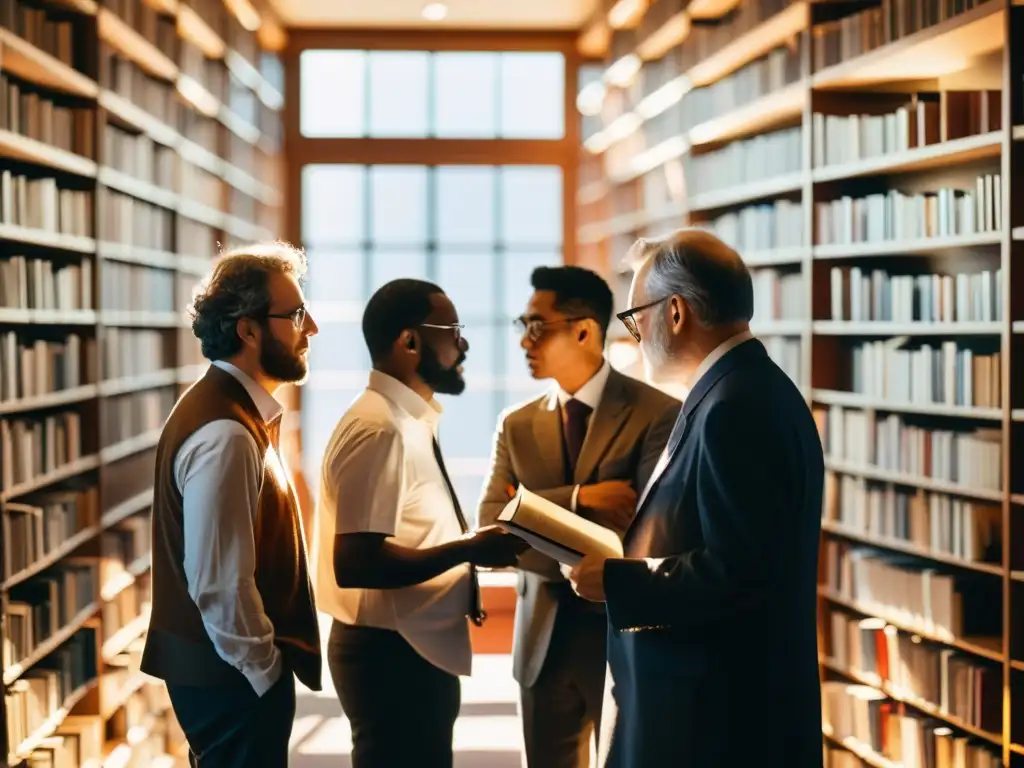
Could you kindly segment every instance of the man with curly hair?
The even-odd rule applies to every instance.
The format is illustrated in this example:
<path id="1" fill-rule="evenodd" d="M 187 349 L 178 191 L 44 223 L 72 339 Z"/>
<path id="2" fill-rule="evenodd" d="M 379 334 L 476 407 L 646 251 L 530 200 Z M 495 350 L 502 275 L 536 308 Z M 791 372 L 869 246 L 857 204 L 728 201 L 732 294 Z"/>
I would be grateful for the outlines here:
<path id="1" fill-rule="evenodd" d="M 141 670 L 166 682 L 173 708 L 189 742 L 191 765 L 205 768 L 287 765 L 289 740 L 295 709 L 295 676 L 314 691 L 321 688 L 321 651 L 299 505 L 278 452 L 282 407 L 273 395 L 282 385 L 306 379 L 309 342 L 318 329 L 308 312 L 299 282 L 306 270 L 305 254 L 284 243 L 247 246 L 224 254 L 196 294 L 190 311 L 193 331 L 211 364 L 207 373 L 182 396 L 164 425 L 156 456 L 153 506 L 151 619 Z"/>

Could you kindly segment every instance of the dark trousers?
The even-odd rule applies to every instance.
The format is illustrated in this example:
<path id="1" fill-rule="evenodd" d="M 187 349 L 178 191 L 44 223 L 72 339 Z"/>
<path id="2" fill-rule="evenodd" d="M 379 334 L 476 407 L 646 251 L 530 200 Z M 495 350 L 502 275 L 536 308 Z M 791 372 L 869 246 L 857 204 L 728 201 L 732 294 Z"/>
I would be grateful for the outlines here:
<path id="1" fill-rule="evenodd" d="M 289 743 L 296 709 L 295 683 L 293 674 L 286 666 L 280 679 L 260 698 L 246 681 L 231 687 L 204 687 L 173 685 L 167 686 L 173 710 L 189 743 L 190 765 L 196 768 L 287 768 Z"/>
<path id="2" fill-rule="evenodd" d="M 350 626 L 334 620 L 328 641 L 327 656 L 330 673 L 343 710 L 352 725 L 352 768 L 398 768 L 406 766 L 421 768 L 451 768 L 453 764 L 452 732 L 462 702 L 459 678 L 436 667 L 419 655 L 399 633 L 390 630 Z"/>
<path id="3" fill-rule="evenodd" d="M 589 763 L 590 742 L 599 736 L 606 667 L 606 615 L 602 612 L 597 612 L 574 596 L 561 601 L 543 667 L 534 685 L 521 688 L 521 705 L 527 768 L 585 768 Z"/>

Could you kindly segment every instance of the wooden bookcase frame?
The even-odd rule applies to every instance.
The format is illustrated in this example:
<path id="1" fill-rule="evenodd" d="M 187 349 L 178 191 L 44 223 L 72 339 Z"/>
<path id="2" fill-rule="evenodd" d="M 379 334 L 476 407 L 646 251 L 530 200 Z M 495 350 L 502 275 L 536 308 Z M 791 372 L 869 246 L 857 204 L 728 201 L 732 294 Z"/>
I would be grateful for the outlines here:
<path id="1" fill-rule="evenodd" d="M 610 154 L 638 128 L 628 114 L 642 111 L 645 94 L 608 84 L 607 93 L 621 100 L 598 115 L 583 117 L 583 140 L 596 150 L 580 150 L 579 230 L 577 260 L 617 280 L 622 302 L 632 273 L 620 261 L 632 240 L 649 232 L 655 235 L 707 220 L 708 215 L 783 196 L 803 201 L 803 246 L 743 253 L 752 269 L 788 265 L 802 275 L 806 305 L 803 319 L 760 322 L 753 330 L 761 336 L 788 335 L 801 341 L 799 384 L 810 406 L 836 406 L 931 418 L 935 427 L 967 418 L 1001 430 L 1002 490 L 990 491 L 826 459 L 833 470 L 889 484 L 987 500 L 1001 507 L 1001 563 L 971 563 L 969 567 L 1001 579 L 1001 634 L 991 646 L 959 638 L 945 641 L 887 616 L 878 618 L 927 640 L 995 662 L 1002 670 L 1002 733 L 988 733 L 847 669 L 839 669 L 827 659 L 829 606 L 841 606 L 870 619 L 872 612 L 819 589 L 819 639 L 822 680 L 830 676 L 882 689 L 898 708 L 931 716 L 937 723 L 990 744 L 1006 766 L 1024 766 L 1024 552 L 1016 540 L 1024 540 L 1024 483 L 1020 458 L 1024 445 L 1024 273 L 1015 264 L 1024 257 L 1024 45 L 1024 4 L 1018 0 L 979 2 L 963 13 L 815 73 L 813 26 L 879 4 L 878 0 L 791 2 L 700 60 L 681 75 L 680 91 L 716 82 L 786 41 L 804 37 L 800 79 L 636 152 L 624 148 L 609 172 Z M 986 160 L 1000 172 L 999 204 L 1003 226 L 999 231 L 898 242 L 815 245 L 814 202 L 829 199 L 861 177 L 897 173 L 930 173 L 933 186 L 971 164 Z M 829 315 L 829 269 L 836 262 L 869 266 L 887 256 L 986 252 L 1002 272 L 1003 319 L 992 323 L 953 323 L 929 329 L 923 325 L 822 320 Z M 843 101 L 846 90 L 859 86 L 864 90 L 1000 89 L 1001 130 L 835 166 L 813 167 L 812 122 L 815 109 Z M 885 338 L 919 334 L 941 337 L 984 334 L 999 340 L 1001 408 L 893 402 L 822 386 L 823 381 L 838 382 L 839 345 L 827 343 L 844 337 Z M 795 173 L 688 196 L 652 208 L 643 202 L 642 192 L 623 191 L 644 173 L 670 164 L 686 154 L 759 134 L 782 124 L 802 126 L 802 165 Z M 617 29 L 609 23 L 611 2 L 603 4 L 579 38 L 580 49 L 602 57 L 606 81 L 614 65 L 635 54 L 642 70 L 686 43 L 698 19 L 719 18 L 742 6 L 742 0 L 655 0 Z M 966 567 L 963 561 L 895 541 L 843 530 L 823 520 L 822 556 L 827 540 L 844 539 L 957 567 Z M 825 744 L 856 753 L 862 764 L 887 768 L 895 764 L 860 744 L 842 743 L 823 733 Z M 634 210 L 615 206 L 615 194 L 636 199 Z M 635 167 L 627 173 L 617 172 L 627 155 Z"/>

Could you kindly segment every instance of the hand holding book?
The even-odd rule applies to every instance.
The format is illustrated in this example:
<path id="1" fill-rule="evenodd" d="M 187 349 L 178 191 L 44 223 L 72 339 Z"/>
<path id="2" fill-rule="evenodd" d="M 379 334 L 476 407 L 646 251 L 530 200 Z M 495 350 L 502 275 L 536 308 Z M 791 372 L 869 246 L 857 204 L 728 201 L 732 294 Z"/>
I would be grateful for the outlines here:
<path id="1" fill-rule="evenodd" d="M 539 551 L 565 564 L 576 565 L 586 554 L 599 554 L 609 557 L 622 557 L 621 541 L 615 532 L 571 512 L 520 486 L 517 492 L 498 516 L 497 525 L 522 539 Z"/>
<path id="2" fill-rule="evenodd" d="M 623 534 L 628 528 L 635 514 L 638 494 L 629 481 L 619 480 L 610 480 L 580 487 L 577 502 L 577 508 L 584 517 L 604 527 Z"/>

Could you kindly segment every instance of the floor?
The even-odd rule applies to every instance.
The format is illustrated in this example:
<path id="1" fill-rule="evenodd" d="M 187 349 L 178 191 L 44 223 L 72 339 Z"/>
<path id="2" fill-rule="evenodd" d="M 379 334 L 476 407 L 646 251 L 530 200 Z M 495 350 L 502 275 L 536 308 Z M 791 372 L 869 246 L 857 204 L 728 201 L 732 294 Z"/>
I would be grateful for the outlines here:
<path id="1" fill-rule="evenodd" d="M 455 768 L 521 768 L 521 730 L 516 704 L 519 692 L 511 674 L 511 658 L 503 655 L 481 655 L 474 658 L 474 676 L 462 679 L 462 708 L 454 733 Z M 329 677 L 325 672 L 322 692 L 313 692 L 298 684 L 297 713 L 293 729 L 291 768 L 346 768 L 351 766 L 349 757 L 351 746 L 349 726 L 343 714 Z"/>

